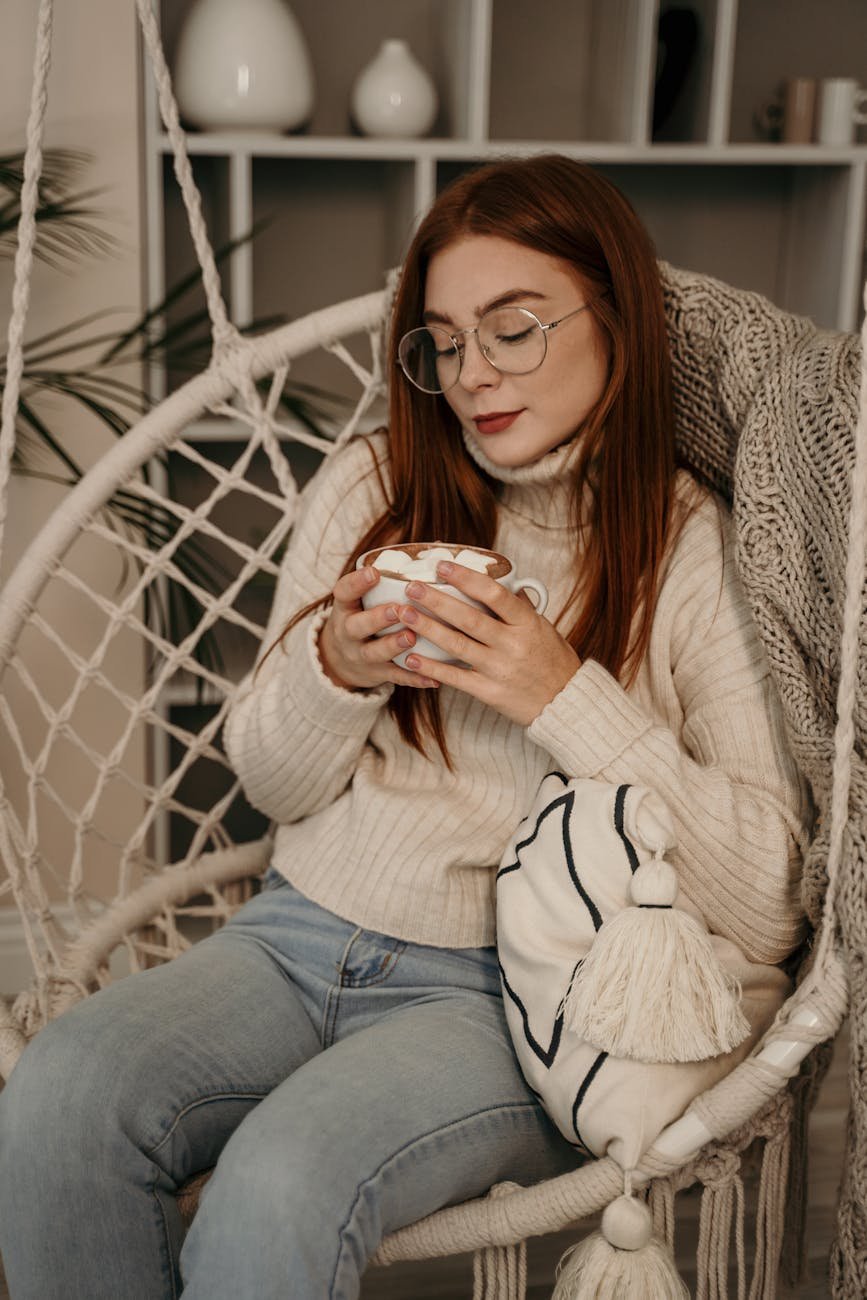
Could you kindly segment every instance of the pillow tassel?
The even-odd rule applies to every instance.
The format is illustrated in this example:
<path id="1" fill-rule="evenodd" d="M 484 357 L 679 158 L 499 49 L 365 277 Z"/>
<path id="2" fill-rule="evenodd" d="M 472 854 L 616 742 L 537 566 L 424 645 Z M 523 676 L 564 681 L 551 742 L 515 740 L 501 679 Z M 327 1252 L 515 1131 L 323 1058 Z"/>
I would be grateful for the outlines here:
<path id="1" fill-rule="evenodd" d="M 617 1198 L 604 1210 L 600 1229 L 566 1252 L 558 1265 L 556 1284 L 550 1300 L 689 1300 L 689 1292 L 678 1273 L 673 1256 L 666 1243 L 653 1235 L 651 1212 L 646 1204 L 627 1193 Z"/>
<path id="2" fill-rule="evenodd" d="M 679 888 L 674 868 L 659 853 L 634 871 L 631 883 L 632 906 L 625 907 L 602 924 L 587 955 L 578 966 L 563 1001 L 564 1026 L 600 1050 L 614 1056 L 653 1063 L 699 1061 L 731 1051 L 749 1035 L 749 1024 L 740 1006 L 740 982 L 722 968 L 706 931 L 686 912 L 673 906 Z"/>

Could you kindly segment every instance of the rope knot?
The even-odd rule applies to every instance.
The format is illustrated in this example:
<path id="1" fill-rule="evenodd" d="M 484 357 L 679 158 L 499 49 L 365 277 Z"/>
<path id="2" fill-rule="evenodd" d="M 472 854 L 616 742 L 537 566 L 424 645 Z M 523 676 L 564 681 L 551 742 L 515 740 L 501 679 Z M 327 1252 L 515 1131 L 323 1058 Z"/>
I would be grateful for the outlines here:
<path id="1" fill-rule="evenodd" d="M 739 1154 L 729 1149 L 719 1149 L 694 1165 L 695 1175 L 704 1187 L 712 1191 L 720 1191 L 732 1186 L 740 1174 L 741 1162 Z"/>

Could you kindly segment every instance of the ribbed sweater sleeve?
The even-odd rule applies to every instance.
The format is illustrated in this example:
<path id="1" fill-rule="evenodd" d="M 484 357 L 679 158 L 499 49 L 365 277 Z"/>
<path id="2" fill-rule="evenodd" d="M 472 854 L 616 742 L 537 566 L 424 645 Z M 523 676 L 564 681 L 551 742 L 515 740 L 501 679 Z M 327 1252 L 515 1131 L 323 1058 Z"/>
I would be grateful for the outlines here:
<path id="1" fill-rule="evenodd" d="M 318 652 L 318 634 L 328 610 L 313 611 L 298 622 L 276 647 L 274 643 L 298 609 L 329 594 L 359 536 L 382 509 L 382 493 L 365 440 L 360 439 L 328 458 L 305 492 L 280 577 L 258 667 L 239 687 L 224 726 L 224 747 L 250 802 L 270 817 L 285 825 L 331 804 L 349 783 L 370 731 L 390 693 L 389 686 L 367 691 L 351 691 L 335 686 L 323 671 Z"/>
<path id="2" fill-rule="evenodd" d="M 806 793 L 790 753 L 778 696 L 735 570 L 729 526 L 709 501 L 690 518 L 678 543 L 662 585 L 643 679 L 650 690 L 627 691 L 596 662 L 587 661 L 530 727 L 530 734 L 569 775 L 648 785 L 663 795 L 675 820 L 678 842 L 673 858 L 685 892 L 702 911 L 712 929 L 736 941 L 754 961 L 779 962 L 800 938 L 799 845 L 809 813 Z"/>

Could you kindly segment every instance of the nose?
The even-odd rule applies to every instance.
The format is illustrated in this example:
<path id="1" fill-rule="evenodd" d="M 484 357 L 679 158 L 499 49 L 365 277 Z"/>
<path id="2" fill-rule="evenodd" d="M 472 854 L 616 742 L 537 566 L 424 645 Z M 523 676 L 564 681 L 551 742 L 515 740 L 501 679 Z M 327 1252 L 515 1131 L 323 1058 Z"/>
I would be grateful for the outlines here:
<path id="1" fill-rule="evenodd" d="M 481 388 L 496 386 L 500 380 L 500 373 L 492 363 L 487 360 L 481 349 L 477 332 L 474 330 L 465 334 L 464 355 L 458 382 L 468 391 L 475 391 Z"/>

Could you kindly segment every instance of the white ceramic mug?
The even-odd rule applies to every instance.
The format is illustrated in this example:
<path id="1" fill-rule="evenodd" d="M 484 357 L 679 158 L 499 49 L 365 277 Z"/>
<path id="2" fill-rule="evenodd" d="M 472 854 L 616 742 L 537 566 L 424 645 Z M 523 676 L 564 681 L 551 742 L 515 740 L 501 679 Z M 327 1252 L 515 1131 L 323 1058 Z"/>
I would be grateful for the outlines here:
<path id="1" fill-rule="evenodd" d="M 861 90 L 855 78 L 827 78 L 821 82 L 817 126 L 817 142 L 826 145 L 845 145 L 853 142 L 856 124 L 867 124 L 867 90 Z"/>
<path id="2" fill-rule="evenodd" d="M 508 567 L 507 571 L 491 576 L 513 593 L 526 591 L 535 595 L 536 599 L 532 602 L 537 613 L 542 614 L 547 607 L 548 593 L 544 584 L 535 578 L 517 576 L 509 559 L 497 552 L 455 544 L 437 542 L 404 544 L 374 549 L 359 558 L 356 567 L 377 566 L 377 558 L 385 551 L 406 553 L 407 544 L 415 552 L 442 548 L 450 552 L 453 558 L 463 551 L 491 557 L 491 568 Z M 409 565 L 403 570 L 408 576 L 394 576 L 397 570 L 391 569 L 380 576 L 379 582 L 362 596 L 362 604 L 365 609 L 389 603 L 414 605 L 432 618 L 438 617 L 417 601 L 408 600 L 406 593 L 407 582 L 420 580 L 479 609 L 486 607 L 469 597 L 457 588 L 435 577 L 435 564 L 427 573 L 414 575 Z M 415 645 L 395 657 L 393 662 L 404 667 L 406 656 L 412 653 L 443 662 L 460 663 L 452 658 L 448 652 L 422 636 L 417 636 Z M 377 634 L 381 636 L 400 630 L 404 625 L 396 622 Z"/>

